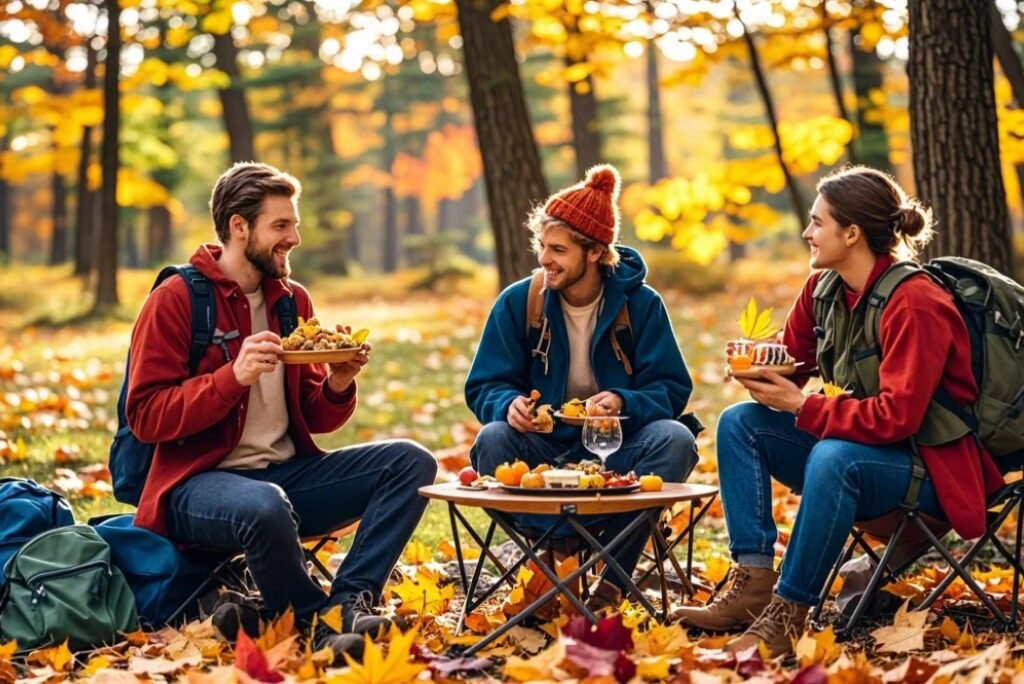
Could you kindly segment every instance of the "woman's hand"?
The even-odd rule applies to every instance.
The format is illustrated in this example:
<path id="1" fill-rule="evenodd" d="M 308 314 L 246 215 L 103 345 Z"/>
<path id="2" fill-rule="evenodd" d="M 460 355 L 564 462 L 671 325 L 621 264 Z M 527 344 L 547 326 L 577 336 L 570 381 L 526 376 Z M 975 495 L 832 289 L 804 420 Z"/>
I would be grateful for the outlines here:
<path id="1" fill-rule="evenodd" d="M 765 370 L 761 370 L 757 379 L 742 378 L 734 378 L 749 391 L 752 398 L 759 403 L 774 409 L 796 414 L 803 405 L 806 397 L 797 385 L 774 372 Z"/>

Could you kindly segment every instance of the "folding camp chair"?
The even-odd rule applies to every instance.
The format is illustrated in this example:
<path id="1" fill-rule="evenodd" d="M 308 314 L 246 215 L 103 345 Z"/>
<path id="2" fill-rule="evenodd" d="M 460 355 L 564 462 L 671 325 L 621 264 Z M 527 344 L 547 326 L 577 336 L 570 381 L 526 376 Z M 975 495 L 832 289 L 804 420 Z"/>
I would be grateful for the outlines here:
<path id="1" fill-rule="evenodd" d="M 851 533 L 851 540 L 830 573 L 811 616 L 812 622 L 818 624 L 824 603 L 841 567 L 851 559 L 859 547 L 874 560 L 875 570 L 845 625 L 835 631 L 838 637 L 848 637 L 879 590 L 894 581 L 930 551 L 935 550 L 949 565 L 950 571 L 916 609 L 928 610 L 956 578 L 960 578 L 1000 625 L 1013 630 L 1018 622 L 1020 585 L 1023 571 L 1020 560 L 1024 511 L 1024 478 L 1005 485 L 992 495 L 987 502 L 987 530 L 958 560 L 940 539 L 951 529 L 948 523 L 923 514 L 914 506 L 905 506 L 881 518 L 857 523 Z M 970 574 L 969 567 L 977 558 L 980 551 L 989 543 L 1014 570 L 1009 616 L 998 607 L 993 599 Z M 1017 511 L 1016 531 L 1012 548 L 1008 549 L 996 535 L 1013 510 Z M 1024 453 L 1004 458 L 997 462 L 1005 476 L 1016 473 L 1024 475 Z M 887 540 L 881 558 L 870 546 L 868 539 Z M 916 548 L 899 563 L 893 561 L 901 546 Z"/>
<path id="2" fill-rule="evenodd" d="M 244 554 L 238 553 L 222 559 L 210 572 L 209 576 L 184 600 L 167 622 L 173 624 L 182 618 L 194 614 L 198 609 L 200 599 L 212 591 L 222 588 L 246 595 L 258 592 L 246 566 Z M 307 563 L 329 583 L 334 580 L 334 575 L 319 558 L 317 553 L 327 545 L 336 542 L 355 528 L 350 523 L 327 534 L 301 538 L 303 550 Z M 188 558 L 196 555 L 208 557 L 214 552 L 206 549 L 196 548 L 186 548 L 181 552 Z"/>

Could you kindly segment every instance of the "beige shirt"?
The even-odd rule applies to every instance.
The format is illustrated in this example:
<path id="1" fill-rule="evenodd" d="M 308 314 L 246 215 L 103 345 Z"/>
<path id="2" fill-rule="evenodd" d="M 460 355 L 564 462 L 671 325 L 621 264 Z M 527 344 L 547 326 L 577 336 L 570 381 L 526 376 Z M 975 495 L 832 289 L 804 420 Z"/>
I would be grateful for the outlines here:
<path id="1" fill-rule="evenodd" d="M 568 336 L 570 359 L 570 365 L 567 380 L 565 400 L 576 398 L 585 400 L 598 392 L 597 382 L 592 369 L 590 357 L 591 343 L 598 315 L 599 306 L 603 298 L 603 291 L 589 304 L 579 307 L 570 306 L 565 299 L 561 297 L 561 304 Z"/>
<path id="2" fill-rule="evenodd" d="M 295 455 L 295 447 L 288 433 L 289 419 L 285 395 L 285 377 L 284 364 L 278 363 L 274 371 L 261 374 L 257 382 L 250 386 L 245 424 L 238 445 L 219 465 L 219 469 L 262 469 L 273 463 L 287 460 Z M 262 288 L 258 288 L 255 293 L 246 295 L 251 315 L 253 334 L 268 330 L 267 310 Z"/>

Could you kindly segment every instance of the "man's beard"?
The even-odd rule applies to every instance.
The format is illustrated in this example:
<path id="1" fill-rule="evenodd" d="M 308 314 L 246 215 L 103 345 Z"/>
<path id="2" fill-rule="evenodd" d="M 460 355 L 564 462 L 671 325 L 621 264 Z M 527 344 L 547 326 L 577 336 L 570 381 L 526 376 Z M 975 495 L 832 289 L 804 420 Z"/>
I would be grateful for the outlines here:
<path id="1" fill-rule="evenodd" d="M 573 286 L 583 278 L 587 273 L 588 268 L 588 264 L 585 260 L 576 270 L 571 270 L 563 269 L 562 274 L 562 282 L 553 289 L 556 291 L 562 291 Z"/>
<path id="2" fill-rule="evenodd" d="M 264 251 L 259 251 L 256 246 L 255 233 L 251 232 L 247 240 L 244 253 L 246 257 L 256 270 L 264 275 L 277 279 L 282 279 L 287 278 L 290 274 L 290 266 L 287 255 L 285 256 L 283 269 L 279 269 L 274 260 L 274 247 L 271 247 Z"/>

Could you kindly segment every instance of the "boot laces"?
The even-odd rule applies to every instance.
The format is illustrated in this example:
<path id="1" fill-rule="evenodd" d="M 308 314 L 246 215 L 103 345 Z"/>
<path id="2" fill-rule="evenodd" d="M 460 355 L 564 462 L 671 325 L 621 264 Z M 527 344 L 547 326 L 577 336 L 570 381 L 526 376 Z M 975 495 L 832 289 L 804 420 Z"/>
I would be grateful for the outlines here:
<path id="1" fill-rule="evenodd" d="M 726 606 L 734 602 L 742 596 L 746 585 L 751 577 L 750 572 L 734 567 L 729 570 L 732 582 L 713 602 L 721 606 Z"/>
<path id="2" fill-rule="evenodd" d="M 354 595 L 350 599 L 350 605 L 354 612 L 359 612 L 370 615 L 375 615 L 373 606 L 375 601 L 372 591 L 364 590 Z"/>
<path id="3" fill-rule="evenodd" d="M 767 641 L 777 636 L 780 632 L 784 635 L 796 631 L 793 623 L 796 616 L 797 605 L 775 598 L 756 619 L 747 631 L 751 634 L 754 634 Z"/>

